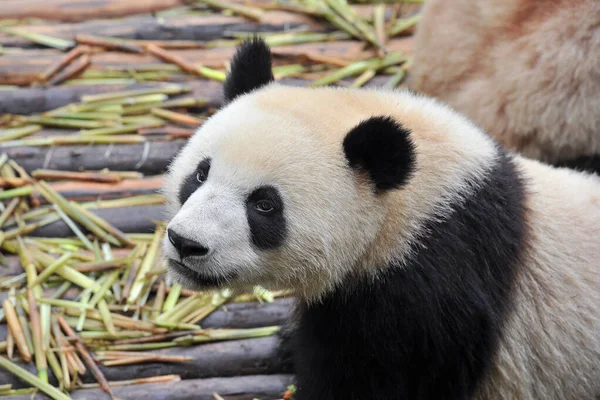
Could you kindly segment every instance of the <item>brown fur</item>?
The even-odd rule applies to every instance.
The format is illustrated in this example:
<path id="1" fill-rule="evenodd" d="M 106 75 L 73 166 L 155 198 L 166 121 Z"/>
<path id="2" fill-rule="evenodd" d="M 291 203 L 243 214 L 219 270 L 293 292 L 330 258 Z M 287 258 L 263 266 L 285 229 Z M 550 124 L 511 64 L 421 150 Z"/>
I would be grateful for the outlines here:
<path id="1" fill-rule="evenodd" d="M 584 155 L 600 154 L 600 38 L 600 0 L 427 0 L 423 10 L 423 16 L 417 29 L 414 59 L 410 74 L 410 84 L 412 88 L 438 98 L 469 117 L 493 135 L 506 147 L 521 152 L 524 156 L 554 163 Z"/>

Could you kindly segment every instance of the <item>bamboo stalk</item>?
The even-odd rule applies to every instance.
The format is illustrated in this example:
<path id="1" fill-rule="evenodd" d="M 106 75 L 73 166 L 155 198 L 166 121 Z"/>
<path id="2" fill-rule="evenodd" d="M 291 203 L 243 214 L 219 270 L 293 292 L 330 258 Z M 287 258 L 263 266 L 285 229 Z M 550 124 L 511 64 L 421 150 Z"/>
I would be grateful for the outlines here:
<path id="1" fill-rule="evenodd" d="M 0 192 L 0 200 L 11 199 L 17 197 L 29 196 L 33 191 L 33 186 L 29 185 L 17 188 Z"/>
<path id="2" fill-rule="evenodd" d="M 63 349 L 59 349 L 58 353 L 58 357 L 62 368 L 63 384 L 63 388 L 69 388 L 71 384 L 70 374 L 72 367 L 67 356 L 67 352 Z M 51 323 L 52 330 L 54 334 L 55 342 L 57 346 L 63 346 L 63 339 L 57 322 L 54 319 Z"/>
<path id="3" fill-rule="evenodd" d="M 19 139 L 37 132 L 42 129 L 42 126 L 37 124 L 28 125 L 16 128 L 8 129 L 0 129 L 0 140 L 1 142 Z"/>
<path id="4" fill-rule="evenodd" d="M 94 376 L 95 376 L 102 389 L 107 393 L 114 399 L 115 397 L 112 391 L 108 382 L 101 371 L 96 365 L 93 359 L 81 341 L 62 316 L 58 315 L 57 317 L 60 325 L 66 334 L 72 337 L 77 338 L 74 343 L 79 353 L 82 357 Z"/>
<path id="5" fill-rule="evenodd" d="M 58 73 L 48 81 L 48 85 L 56 85 L 65 81 L 77 75 L 87 68 L 91 63 L 91 59 L 88 54 L 84 54 L 77 58 L 69 65 L 64 69 Z"/>
<path id="6" fill-rule="evenodd" d="M 0 27 L 0 31 L 12 35 L 16 35 L 33 42 L 39 44 L 50 47 L 56 48 L 60 50 L 67 50 L 75 46 L 75 43 L 69 40 L 53 37 L 46 35 L 38 33 L 31 32 L 20 29 L 8 27 Z"/>
<path id="7" fill-rule="evenodd" d="M 68 400 L 71 398 L 64 394 L 57 389 L 30 373 L 24 369 L 14 364 L 5 358 L 0 355 L 0 366 L 21 379 L 42 391 L 52 398 L 56 400 Z"/>
<path id="8" fill-rule="evenodd" d="M 0 228 L 5 224 L 8 219 L 13 213 L 21 200 L 21 199 L 17 197 L 16 197 L 14 198 L 13 198 L 5 209 L 0 216 Z"/>
<path id="9" fill-rule="evenodd" d="M 40 275 L 38 275 L 36 279 L 28 285 L 29 288 L 33 288 L 42 283 L 58 269 L 65 265 L 72 257 L 72 253 L 69 252 L 64 254 L 57 260 L 52 264 L 44 269 Z"/>
<path id="10" fill-rule="evenodd" d="M 112 387 L 119 386 L 125 386 L 142 384 L 157 383 L 163 383 L 180 381 L 181 379 L 179 375 L 163 375 L 161 376 L 157 376 L 146 378 L 142 378 L 130 380 L 116 381 L 109 381 L 109 383 Z M 98 384 L 81 384 L 82 389 L 86 389 L 97 388 L 101 386 Z"/>
<path id="11" fill-rule="evenodd" d="M 421 14 L 417 14 L 407 18 L 401 19 L 396 21 L 395 25 L 391 26 L 387 33 L 390 37 L 398 35 L 411 28 L 415 26 L 419 22 L 421 18 Z"/>
<path id="12" fill-rule="evenodd" d="M 71 230 L 81 241 L 88 249 L 93 250 L 93 246 L 89 240 L 69 217 L 57 204 L 53 204 L 53 207 L 56 211 L 60 217 Z"/>
<path id="13" fill-rule="evenodd" d="M 153 104 L 152 103 L 129 105 L 125 106 L 123 111 L 123 115 L 132 115 L 145 113 L 158 106 L 163 109 L 168 108 L 176 108 L 180 107 L 185 108 L 191 108 L 202 107 L 209 103 L 206 99 L 189 97 L 185 97 L 187 98 L 175 99 L 167 101 L 160 101 Z"/>
<path id="14" fill-rule="evenodd" d="M 104 239 L 113 244 L 115 244 L 115 240 L 117 246 L 121 245 L 129 247 L 133 247 L 137 244 L 131 240 L 125 234 L 115 227 L 110 224 L 105 220 L 95 214 L 92 213 L 78 203 L 71 201 L 70 205 L 83 216 L 90 220 L 90 221 L 101 229 L 107 232 L 109 234 Z"/>
<path id="15" fill-rule="evenodd" d="M 49 117 L 30 117 L 26 120 L 32 123 L 41 125 L 46 126 L 62 128 L 67 128 L 90 129 L 104 127 L 110 124 L 105 121 L 83 120 L 77 120 L 65 118 Z"/>
<path id="16" fill-rule="evenodd" d="M 94 144 L 133 144 L 145 142 L 145 138 L 135 135 L 124 135 L 119 137 L 111 136 L 57 136 L 23 140 L 17 140 L 0 143 L 0 148 L 21 147 L 48 146 L 71 145 Z"/>
<path id="17" fill-rule="evenodd" d="M 170 85 L 158 88 L 144 89 L 132 90 L 120 92 L 104 93 L 96 95 L 90 95 L 82 96 L 81 101 L 84 103 L 90 103 L 105 102 L 111 100 L 116 100 L 133 97 L 147 95 L 162 94 L 166 95 L 171 94 L 182 94 L 190 91 L 190 89 L 177 85 Z"/>
<path id="18" fill-rule="evenodd" d="M 120 366 L 125 365 L 138 364 L 148 362 L 175 363 L 180 363 L 190 361 L 192 357 L 179 356 L 153 355 L 152 357 L 133 357 L 104 361 L 102 365 L 109 366 Z"/>
<path id="19" fill-rule="evenodd" d="M 131 304 L 135 303 L 140 294 L 144 284 L 145 276 L 150 270 L 156 259 L 165 230 L 164 225 L 158 224 L 156 228 L 155 235 L 142 262 L 138 271 L 126 303 Z"/>
<path id="20" fill-rule="evenodd" d="M 385 23 L 385 11 L 386 9 L 384 4 L 378 3 L 380 4 L 375 5 L 373 9 L 373 23 L 375 34 L 379 43 L 383 45 L 387 42 L 387 35 Z"/>
<path id="21" fill-rule="evenodd" d="M 79 34 L 75 36 L 75 41 L 78 43 L 93 46 L 102 47 L 106 49 L 123 51 L 133 53 L 144 53 L 141 47 L 127 42 L 127 41 L 121 39 L 106 37 L 100 37 L 91 35 L 83 34 Z"/>
<path id="22" fill-rule="evenodd" d="M 171 121 L 196 127 L 201 125 L 204 121 L 200 119 L 187 115 L 164 109 L 158 108 L 153 108 L 151 111 L 152 114 L 160 118 Z"/>
<path id="23" fill-rule="evenodd" d="M 96 224 L 89 219 L 89 215 L 81 213 L 81 209 L 74 208 L 71 202 L 69 202 L 44 181 L 38 181 L 38 188 L 43 196 L 51 203 L 58 205 L 65 213 L 81 224 L 87 229 L 101 239 L 106 240 L 114 244 L 119 245 L 120 243 Z"/>
<path id="24" fill-rule="evenodd" d="M 38 377 L 44 382 L 48 384 L 48 368 L 46 356 L 46 352 L 43 350 L 42 339 L 42 334 L 40 318 L 34 296 L 33 291 L 29 288 L 27 292 L 29 311 L 30 320 L 32 328 L 35 360 Z"/>
<path id="25" fill-rule="evenodd" d="M 71 62 L 89 50 L 86 46 L 76 46 L 57 62 L 51 65 L 47 68 L 40 74 L 39 79 L 44 82 L 51 78 L 57 73 L 68 66 Z"/>
<path id="26" fill-rule="evenodd" d="M 8 299 L 3 302 L 3 306 L 5 317 L 13 339 L 17 347 L 22 358 L 26 362 L 30 362 L 32 357 L 24 335 L 23 330 L 16 313 L 15 308 L 11 302 Z"/>
<path id="27" fill-rule="evenodd" d="M 42 339 L 42 347 L 43 351 L 48 351 L 50 348 L 51 323 L 51 306 L 46 304 L 40 304 L 40 320 Z"/>
<path id="28" fill-rule="evenodd" d="M 164 280 L 160 280 L 159 285 L 154 302 L 152 307 L 151 318 L 154 320 L 159 316 L 162 309 L 166 293 L 166 285 Z"/>
<path id="29" fill-rule="evenodd" d="M 141 129 L 155 127 L 159 127 L 165 124 L 161 120 L 160 122 L 146 123 L 142 123 L 123 126 L 101 128 L 83 131 L 80 132 L 80 135 L 84 137 L 100 137 L 110 135 L 120 135 L 122 134 L 136 132 Z"/>
<path id="30" fill-rule="evenodd" d="M 186 60 L 168 51 L 167 51 L 152 43 L 145 46 L 147 51 L 156 57 L 166 62 L 171 63 L 178 66 L 182 70 L 195 75 L 199 74 L 198 68 Z"/>
<path id="31" fill-rule="evenodd" d="M 395 88 L 401 83 L 404 78 L 406 73 L 406 69 L 402 68 L 400 68 L 384 85 L 384 87 L 391 89 Z"/>
<path id="32" fill-rule="evenodd" d="M 369 69 L 373 69 L 376 71 L 383 68 L 399 64 L 405 61 L 406 57 L 400 52 L 395 52 L 393 53 L 389 53 L 382 59 L 376 58 L 364 61 L 357 62 L 337 70 L 311 83 L 310 86 L 316 87 L 317 86 L 322 86 L 334 83 L 349 76 L 360 74 Z"/>
<path id="33" fill-rule="evenodd" d="M 48 364 L 54 375 L 59 383 L 59 388 L 63 389 L 62 388 L 62 383 L 64 379 L 62 367 L 54 351 L 47 349 L 45 351 Z"/>
<path id="34" fill-rule="evenodd" d="M 224 10 L 227 10 L 258 22 L 261 22 L 264 13 L 261 9 L 241 4 L 226 1 L 218 0 L 200 0 L 204 3 L 211 7 Z"/>
<path id="35" fill-rule="evenodd" d="M 372 27 L 367 24 L 349 7 L 345 1 L 341 0 L 326 0 L 327 5 L 341 16 L 345 20 L 360 32 L 361 36 L 365 38 L 369 42 L 375 46 L 385 51 L 384 47 L 378 40 Z"/>

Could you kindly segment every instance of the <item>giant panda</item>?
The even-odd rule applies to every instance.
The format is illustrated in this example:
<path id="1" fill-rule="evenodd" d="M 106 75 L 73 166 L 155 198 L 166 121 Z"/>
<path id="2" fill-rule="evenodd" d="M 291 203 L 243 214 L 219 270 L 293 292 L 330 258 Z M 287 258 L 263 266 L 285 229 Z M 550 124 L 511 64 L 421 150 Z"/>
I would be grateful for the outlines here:
<path id="1" fill-rule="evenodd" d="M 426 0 L 421 19 L 416 29 L 413 58 L 409 75 L 409 85 L 412 89 L 437 98 L 462 113 L 491 134 L 504 146 L 525 156 L 555 165 L 600 172 L 600 44 L 600 0 Z"/>
<path id="2" fill-rule="evenodd" d="M 260 39 L 249 39 L 236 51 L 225 85 L 225 105 L 202 125 L 169 166 L 164 188 L 169 212 L 163 251 L 171 278 L 192 290 L 228 287 L 242 290 L 259 284 L 272 289 L 293 289 L 298 301 L 292 338 L 297 400 L 504 399 L 584 400 L 600 396 L 600 179 L 595 175 L 552 167 L 505 150 L 473 123 L 441 102 L 409 91 L 371 89 L 288 87 L 273 81 L 270 50 Z"/>

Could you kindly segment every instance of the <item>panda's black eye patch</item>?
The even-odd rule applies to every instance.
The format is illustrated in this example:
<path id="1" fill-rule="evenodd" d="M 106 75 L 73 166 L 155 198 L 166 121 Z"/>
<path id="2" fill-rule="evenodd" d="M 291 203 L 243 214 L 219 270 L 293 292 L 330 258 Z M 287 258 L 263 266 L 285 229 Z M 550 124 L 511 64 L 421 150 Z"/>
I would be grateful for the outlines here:
<path id="1" fill-rule="evenodd" d="M 180 204 L 183 205 L 192 194 L 207 180 L 210 168 L 210 157 L 201 161 L 198 165 L 195 171 L 187 176 L 184 180 L 179 190 L 178 197 Z"/>
<path id="2" fill-rule="evenodd" d="M 271 186 L 263 186 L 254 190 L 247 198 L 247 216 L 251 234 L 252 243 L 257 247 L 261 249 L 272 249 L 277 247 L 284 241 L 286 234 L 286 222 L 284 216 L 284 207 L 283 200 L 277 189 Z"/>

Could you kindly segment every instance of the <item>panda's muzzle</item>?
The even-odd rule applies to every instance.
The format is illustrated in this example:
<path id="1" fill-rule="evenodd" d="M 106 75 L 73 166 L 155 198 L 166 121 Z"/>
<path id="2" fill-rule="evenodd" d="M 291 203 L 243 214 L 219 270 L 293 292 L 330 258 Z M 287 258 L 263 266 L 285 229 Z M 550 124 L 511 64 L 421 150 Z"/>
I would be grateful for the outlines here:
<path id="1" fill-rule="evenodd" d="M 179 255 L 182 260 L 189 257 L 202 257 L 206 256 L 209 252 L 209 248 L 195 241 L 186 238 L 178 234 L 171 229 L 167 229 L 167 233 L 169 240 L 174 247 L 177 251 Z"/>

